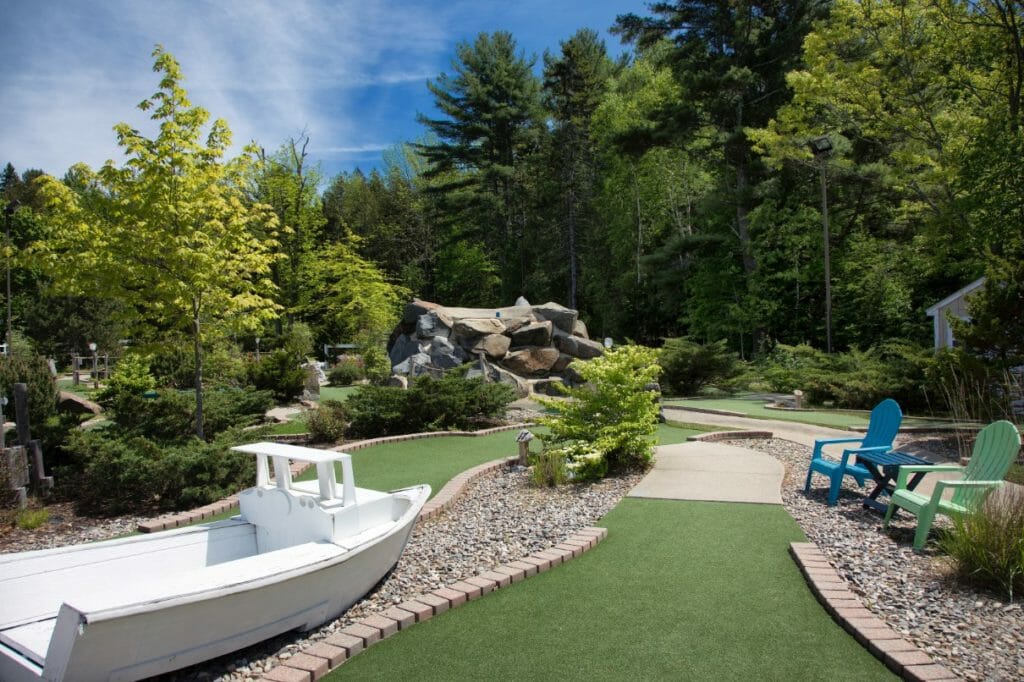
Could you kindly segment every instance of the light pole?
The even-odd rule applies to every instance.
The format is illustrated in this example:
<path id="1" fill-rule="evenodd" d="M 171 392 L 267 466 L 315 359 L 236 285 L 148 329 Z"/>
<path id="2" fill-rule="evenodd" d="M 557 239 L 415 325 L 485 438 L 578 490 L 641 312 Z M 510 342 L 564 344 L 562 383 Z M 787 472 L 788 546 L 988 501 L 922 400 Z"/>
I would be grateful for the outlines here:
<path id="1" fill-rule="evenodd" d="M 827 198 L 827 183 L 826 172 L 827 160 L 833 150 L 833 146 L 829 137 L 823 136 L 809 141 L 807 144 L 818 162 L 820 173 L 822 220 L 824 236 L 824 270 L 825 292 L 825 308 L 827 353 L 832 354 L 831 294 L 830 259 L 830 237 L 829 216 Z"/>
<path id="2" fill-rule="evenodd" d="M 12 217 L 19 206 L 18 200 L 10 200 L 4 209 L 6 230 L 6 256 L 5 260 L 6 268 L 6 355 L 10 355 L 12 350 L 12 304 L 11 281 L 11 253 L 12 249 L 11 236 L 11 225 Z"/>
<path id="3" fill-rule="evenodd" d="M 94 390 L 98 390 L 99 386 L 98 359 L 97 344 L 93 342 L 88 344 L 88 347 L 92 354 L 93 361 L 92 366 L 94 382 Z"/>

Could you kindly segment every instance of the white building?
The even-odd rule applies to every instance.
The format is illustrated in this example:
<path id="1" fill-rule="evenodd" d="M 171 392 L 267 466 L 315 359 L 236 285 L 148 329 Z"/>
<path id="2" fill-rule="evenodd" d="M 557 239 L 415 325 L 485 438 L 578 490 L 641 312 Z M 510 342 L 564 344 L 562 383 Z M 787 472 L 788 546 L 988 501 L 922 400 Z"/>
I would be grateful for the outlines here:
<path id="1" fill-rule="evenodd" d="M 982 277 L 969 284 L 943 299 L 926 310 L 927 315 L 933 318 L 934 338 L 934 349 L 937 351 L 943 348 L 953 347 L 955 343 L 951 326 L 948 317 L 951 316 L 961 320 L 969 320 L 969 314 L 967 308 L 967 299 L 970 294 L 980 288 L 985 283 L 986 278 Z"/>

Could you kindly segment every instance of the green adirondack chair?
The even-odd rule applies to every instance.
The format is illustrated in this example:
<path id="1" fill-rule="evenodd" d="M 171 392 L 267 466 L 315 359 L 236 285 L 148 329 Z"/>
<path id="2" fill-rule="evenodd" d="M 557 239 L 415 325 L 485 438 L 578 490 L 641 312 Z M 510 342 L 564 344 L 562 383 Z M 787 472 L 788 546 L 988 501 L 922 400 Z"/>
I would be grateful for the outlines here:
<path id="1" fill-rule="evenodd" d="M 941 513 L 950 516 L 959 516 L 970 513 L 977 509 L 990 491 L 1003 485 L 1003 480 L 1011 464 L 1020 451 L 1021 437 L 1016 427 L 1009 421 L 1002 420 L 993 423 L 984 428 L 977 437 L 968 466 L 948 465 L 912 465 L 900 467 L 895 490 L 892 495 L 882 527 L 887 528 L 896 507 L 901 507 L 919 518 L 913 546 L 916 551 L 924 546 L 936 513 Z M 919 472 L 933 473 L 951 471 L 962 471 L 962 480 L 938 480 L 930 497 L 906 489 L 907 481 L 911 474 Z M 948 487 L 954 490 L 952 499 L 942 500 L 943 493 Z"/>

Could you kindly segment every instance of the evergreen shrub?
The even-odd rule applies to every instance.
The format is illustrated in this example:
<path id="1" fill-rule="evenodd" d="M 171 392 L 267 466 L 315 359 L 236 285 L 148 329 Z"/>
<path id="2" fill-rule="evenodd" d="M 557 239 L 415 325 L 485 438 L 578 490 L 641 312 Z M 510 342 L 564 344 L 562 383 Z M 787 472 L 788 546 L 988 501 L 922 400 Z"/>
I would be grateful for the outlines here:
<path id="1" fill-rule="evenodd" d="M 0 358 L 0 392 L 9 399 L 9 404 L 5 413 L 8 418 L 13 418 L 15 406 L 13 387 L 15 383 L 23 383 L 27 385 L 30 428 L 34 437 L 38 437 L 37 433 L 56 412 L 57 390 L 45 359 L 40 356 L 29 354 L 17 354 Z"/>
<path id="2" fill-rule="evenodd" d="M 354 358 L 344 358 L 328 371 L 328 380 L 331 386 L 349 386 L 365 378 L 366 374 L 361 361 Z"/>
<path id="3" fill-rule="evenodd" d="M 194 392 L 166 389 L 159 391 L 156 399 L 138 395 L 122 396 L 119 410 L 115 415 L 117 429 L 126 435 L 137 436 L 160 442 L 180 441 L 190 438 L 195 432 L 194 424 L 196 405 Z M 271 393 L 250 388 L 228 388 L 204 391 L 204 433 L 208 439 L 234 427 L 251 425 L 261 420 L 266 412 L 274 403 Z"/>
<path id="4" fill-rule="evenodd" d="M 706 344 L 700 344 L 683 337 L 666 339 L 658 357 L 658 362 L 663 368 L 661 379 L 663 392 L 678 396 L 693 396 L 706 386 L 731 379 L 740 372 L 740 363 L 735 353 L 728 351 L 724 340 Z"/>
<path id="5" fill-rule="evenodd" d="M 249 367 L 250 381 L 257 389 L 270 391 L 277 402 L 286 403 L 302 394 L 305 383 L 306 370 L 301 366 L 302 358 L 281 348 L 263 356 L 259 362 L 252 363 Z"/>

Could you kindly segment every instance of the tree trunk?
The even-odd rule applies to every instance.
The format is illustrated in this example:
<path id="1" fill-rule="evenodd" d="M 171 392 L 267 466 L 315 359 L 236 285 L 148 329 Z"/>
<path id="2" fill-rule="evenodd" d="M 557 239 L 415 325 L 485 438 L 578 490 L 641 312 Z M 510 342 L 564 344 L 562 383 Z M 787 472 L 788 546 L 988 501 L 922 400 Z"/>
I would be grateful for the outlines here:
<path id="1" fill-rule="evenodd" d="M 198 301 L 193 299 L 193 333 L 195 366 L 194 381 L 196 402 L 195 425 L 195 433 L 198 438 L 205 439 L 204 431 L 202 361 L 201 331 L 199 311 L 200 307 Z"/>

